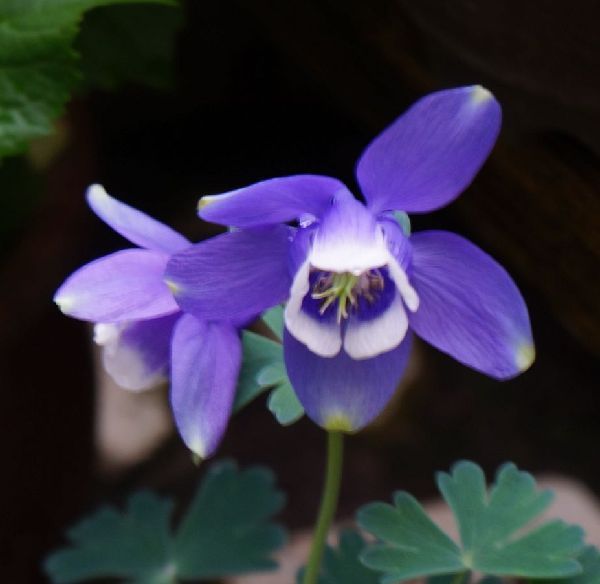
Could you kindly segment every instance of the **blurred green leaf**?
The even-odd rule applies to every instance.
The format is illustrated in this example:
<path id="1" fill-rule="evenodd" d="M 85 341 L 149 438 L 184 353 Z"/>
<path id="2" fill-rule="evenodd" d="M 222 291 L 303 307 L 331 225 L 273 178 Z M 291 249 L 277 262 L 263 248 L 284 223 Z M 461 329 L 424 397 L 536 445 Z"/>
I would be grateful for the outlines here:
<path id="1" fill-rule="evenodd" d="M 180 526 L 175 538 L 173 555 L 178 574 L 183 578 L 219 578 L 227 575 L 275 568 L 276 564 L 270 557 L 272 552 L 283 545 L 285 538 L 283 530 L 269 522 L 270 518 L 284 506 L 284 495 L 275 488 L 273 475 L 269 469 L 255 467 L 240 472 L 232 463 L 221 463 L 208 474 Z"/>
<path id="2" fill-rule="evenodd" d="M 277 337 L 281 340 L 283 339 L 284 323 L 284 311 L 282 305 L 277 305 L 264 313 L 262 317 L 263 320 L 269 327 Z"/>
<path id="3" fill-rule="evenodd" d="M 576 575 L 568 578 L 556 580 L 550 580 L 536 581 L 540 584 L 600 584 L 600 552 L 595 546 L 587 546 L 582 553 L 577 559 L 583 569 L 582 573 Z"/>
<path id="4" fill-rule="evenodd" d="M 127 3 L 138 3 L 142 0 L 1 0 L 0 5 L 0 157 L 22 151 L 31 139 L 51 132 L 53 120 L 60 115 L 74 87 L 79 81 L 78 55 L 71 46 L 79 28 L 80 19 L 85 11 L 98 6 Z M 174 4 L 167 0 L 143 0 L 152 3 Z"/>
<path id="5" fill-rule="evenodd" d="M 427 584 L 459 584 L 458 581 L 460 578 L 460 584 L 467 584 L 470 580 L 470 573 L 465 572 L 457 574 L 447 574 L 430 576 L 427 580 Z"/>
<path id="6" fill-rule="evenodd" d="M 494 485 L 486 492 L 485 477 L 481 468 L 471 462 L 463 461 L 454 466 L 451 474 L 439 473 L 437 479 L 439 489 L 455 515 L 461 538 L 460 548 L 430 520 L 418 502 L 404 491 L 394 494 L 394 504 L 372 503 L 362 508 L 357 516 L 360 526 L 374 534 L 382 542 L 367 549 L 361 558 L 367 566 L 384 572 L 383 583 L 399 582 L 413 577 L 452 574 L 474 570 L 485 574 L 535 578 L 562 578 L 580 573 L 581 567 L 576 558 L 583 546 L 583 532 L 579 527 L 567 525 L 559 520 L 549 521 L 524 534 L 522 530 L 545 510 L 551 499 L 551 493 L 537 491 L 534 479 L 528 473 L 520 471 L 512 463 L 499 468 Z"/>
<path id="7" fill-rule="evenodd" d="M 176 36 L 183 23 L 183 12 L 159 5 L 128 6 L 107 7 L 94 10 L 85 15 L 80 34 L 75 45 L 82 58 L 81 65 L 85 85 L 111 90 L 123 83 L 135 83 L 161 90 L 170 88 L 173 84 L 174 74 L 174 53 Z"/>
<path id="8" fill-rule="evenodd" d="M 0 258 L 11 251 L 11 247 L 21 240 L 22 230 L 26 224 L 40 197 L 42 190 L 42 182 L 40 177 L 32 167 L 31 163 L 24 157 L 14 157 L 0 162 L 0 191 L 2 199 L 0 218 Z"/>
<path id="9" fill-rule="evenodd" d="M 70 547 L 55 552 L 46 559 L 45 568 L 52 582 L 68 584 L 103 577 L 122 577 L 139 583 L 168 584 L 179 580 L 216 578 L 234 574 L 276 568 L 270 554 L 284 543 L 284 531 L 271 522 L 271 517 L 283 507 L 284 497 L 275 487 L 272 473 L 267 469 L 255 467 L 239 471 L 231 461 L 211 466 L 175 535 L 171 533 L 170 522 L 173 503 L 148 492 L 137 493 L 130 498 L 126 511 L 122 514 L 110 506 L 103 508 L 68 531 L 67 536 L 71 543 Z"/>
<path id="10" fill-rule="evenodd" d="M 359 560 L 359 556 L 366 544 L 360 534 L 353 530 L 344 530 L 340 534 L 337 548 L 327 547 L 324 555 L 319 584 L 379 584 L 379 574 L 365 567 Z"/>
<path id="11" fill-rule="evenodd" d="M 267 404 L 268 408 L 274 415 L 279 423 L 283 425 L 289 425 L 299 420 L 304 414 L 304 410 L 296 395 L 292 386 L 286 377 L 273 388 L 269 396 Z"/>
<path id="12" fill-rule="evenodd" d="M 271 387 L 272 383 L 261 383 L 258 378 L 263 370 L 283 363 L 283 349 L 281 343 L 249 331 L 244 331 L 242 336 L 243 358 L 234 405 L 234 411 L 239 411 L 259 395 Z"/>

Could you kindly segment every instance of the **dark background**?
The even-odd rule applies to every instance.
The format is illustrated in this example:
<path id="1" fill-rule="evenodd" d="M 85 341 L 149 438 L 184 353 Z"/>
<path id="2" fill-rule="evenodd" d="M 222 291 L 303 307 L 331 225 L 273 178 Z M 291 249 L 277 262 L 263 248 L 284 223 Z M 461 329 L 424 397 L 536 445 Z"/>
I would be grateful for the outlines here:
<path id="1" fill-rule="evenodd" d="M 350 439 L 339 516 L 350 516 L 358 505 L 403 487 L 421 498 L 435 494 L 432 474 L 460 458 L 474 459 L 489 472 L 508 459 L 529 470 L 559 472 L 575 477 L 599 493 L 600 346 L 599 257 L 600 55 L 597 30 L 600 14 L 597 2 L 531 2 L 306 0 L 286 2 L 228 0 L 221 2 L 187 1 L 175 57 L 172 87 L 159 91 L 130 82 L 112 91 L 83 92 L 73 100 L 61 124 L 68 129 L 61 151 L 26 185 L 40 194 L 18 217 L 4 216 L 0 298 L 0 336 L 2 507 L 0 526 L 2 582 L 43 582 L 38 570 L 42 556 L 62 542 L 64 527 L 103 500 L 121 504 L 127 492 L 142 485 L 184 498 L 191 493 L 200 473 L 175 435 L 145 462 L 114 478 L 99 474 L 93 446 L 93 374 L 88 330 L 81 323 L 63 317 L 51 302 L 52 294 L 67 274 L 84 262 L 126 245 L 86 209 L 82 193 L 90 182 L 102 182 L 110 193 L 168 222 L 196 241 L 217 232 L 194 217 L 195 203 L 201 194 L 224 191 L 266 178 L 297 173 L 321 173 L 339 177 L 354 188 L 353 166 L 365 144 L 421 94 L 447 87 L 480 82 L 494 92 L 505 110 L 500 142 L 472 187 L 448 209 L 413 219 L 413 229 L 439 227 L 463 233 L 500 260 L 513 275 L 529 303 L 538 357 L 532 369 L 516 380 L 500 384 L 467 369 L 427 346 L 417 345 L 416 378 L 374 427 Z M 273 420 L 262 398 L 234 418 L 219 455 L 272 466 L 289 500 L 282 519 L 292 528 L 308 526 L 316 511 L 322 468 L 322 432 L 306 420 L 284 429 Z M 6 162 L 17 186 L 23 184 L 19 161 Z"/>

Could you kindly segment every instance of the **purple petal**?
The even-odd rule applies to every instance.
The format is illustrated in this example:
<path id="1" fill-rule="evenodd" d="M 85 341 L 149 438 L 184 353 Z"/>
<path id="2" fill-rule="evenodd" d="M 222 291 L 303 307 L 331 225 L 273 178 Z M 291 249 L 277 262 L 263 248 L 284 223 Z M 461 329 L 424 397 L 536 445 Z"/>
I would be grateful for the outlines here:
<path id="1" fill-rule="evenodd" d="M 180 312 L 159 318 L 120 324 L 102 323 L 95 325 L 95 339 L 96 343 L 103 346 L 103 363 L 106 370 L 116 383 L 122 387 L 134 391 L 138 391 L 152 388 L 167 380 L 169 367 L 171 338 L 174 325 L 180 316 Z"/>
<path id="2" fill-rule="evenodd" d="M 163 275 L 168 259 L 167 255 L 147 250 L 137 249 L 129 249 L 109 255 L 88 263 L 68 277 L 55 294 L 54 300 L 65 314 L 77 318 L 94 322 L 114 322 L 147 319 L 172 313 L 178 311 L 178 306 L 163 279 Z"/>
<path id="3" fill-rule="evenodd" d="M 298 397 L 310 418 L 325 429 L 352 432 L 357 431 L 372 421 L 383 409 L 395 391 L 407 363 L 410 350 L 411 340 L 410 334 L 396 349 L 370 359 L 356 360 L 352 359 L 343 351 L 333 358 L 323 358 L 313 353 L 286 330 L 284 338 L 284 347 L 287 372 Z"/>
<path id="4" fill-rule="evenodd" d="M 96 214 L 100 218 L 117 232 L 133 243 L 147 249 L 170 254 L 181 250 L 190 245 L 189 241 L 184 237 L 164 224 L 108 195 L 102 185 L 91 185 L 87 191 L 87 200 L 89 205 Z"/>
<path id="5" fill-rule="evenodd" d="M 419 336 L 468 366 L 499 379 L 512 378 L 531 366 L 535 354 L 527 308 L 519 290 L 505 270 L 492 258 L 470 242 L 455 234 L 442 231 L 429 231 L 415 234 L 411 238 L 413 249 L 413 272 L 411 280 L 420 298 L 420 306 L 416 313 L 409 315 L 410 325 Z"/>
<path id="6" fill-rule="evenodd" d="M 357 178 L 370 207 L 375 213 L 395 209 L 411 212 L 427 212 L 441 207 L 452 201 L 469 185 L 491 151 L 500 129 L 501 117 L 500 106 L 490 92 L 480 86 L 471 86 L 432 93 L 422 98 L 378 136 L 365 150 L 357 165 Z"/>
<path id="7" fill-rule="evenodd" d="M 250 186 L 218 195 L 206 196 L 201 199 L 198 206 L 200 216 L 207 221 L 241 228 L 263 226 L 295 220 L 306 214 L 320 217 L 329 207 L 332 197 L 338 192 L 347 190 L 343 183 L 331 177 L 314 175 L 298 175 L 263 181 Z"/>
<path id="8" fill-rule="evenodd" d="M 287 299 L 291 282 L 288 263 L 288 253 L 293 230 L 285 225 L 267 228 L 227 233 L 197 244 L 173 256 L 167 265 L 166 278 L 181 308 L 201 319 L 241 322 Z"/>
<path id="9" fill-rule="evenodd" d="M 214 453 L 226 429 L 231 412 L 241 360 L 241 344 L 236 329 L 231 325 L 224 323 L 206 322 L 200 321 L 190 315 L 183 315 L 176 325 L 172 342 L 171 383 L 171 403 L 177 427 L 188 448 L 203 459 Z"/>

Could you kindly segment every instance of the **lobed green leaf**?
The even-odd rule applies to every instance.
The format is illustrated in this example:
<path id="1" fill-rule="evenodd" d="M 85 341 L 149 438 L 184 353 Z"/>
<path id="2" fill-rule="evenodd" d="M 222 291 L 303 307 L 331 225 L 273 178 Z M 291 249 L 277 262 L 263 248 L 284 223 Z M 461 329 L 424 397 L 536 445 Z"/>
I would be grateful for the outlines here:
<path id="1" fill-rule="evenodd" d="M 211 466 L 176 533 L 171 532 L 170 525 L 173 503 L 146 491 L 132 496 L 125 512 L 121 513 L 109 506 L 101 509 L 68 531 L 69 547 L 53 553 L 46 560 L 45 569 L 52 582 L 66 584 L 97 578 L 117 577 L 144 584 L 168 584 L 177 580 L 213 578 L 234 574 L 271 569 L 276 566 L 271 554 L 284 543 L 284 530 L 271 522 L 271 517 L 283 507 L 284 497 L 275 487 L 273 474 L 260 466 L 239 471 L 233 463 L 225 462 Z"/>
<path id="2" fill-rule="evenodd" d="M 532 578 L 562 578 L 577 575 L 582 571 L 577 558 L 583 547 L 583 530 L 557 520 L 549 521 L 527 532 L 523 530 L 547 508 L 553 496 L 547 491 L 537 491 L 533 476 L 518 470 L 514 464 L 506 464 L 498 470 L 494 484 L 488 491 L 482 469 L 471 462 L 463 461 L 454 466 L 451 473 L 438 473 L 437 480 L 439 489 L 454 514 L 460 534 L 461 546 L 457 545 L 428 518 L 424 510 L 416 500 L 405 492 L 395 493 L 394 504 L 373 503 L 362 508 L 358 515 L 359 525 L 377 537 L 381 542 L 369 547 L 361 556 L 365 564 L 384 573 L 382 583 L 389 584 L 420 576 L 451 575 L 474 571 L 493 576 L 506 576 Z"/>

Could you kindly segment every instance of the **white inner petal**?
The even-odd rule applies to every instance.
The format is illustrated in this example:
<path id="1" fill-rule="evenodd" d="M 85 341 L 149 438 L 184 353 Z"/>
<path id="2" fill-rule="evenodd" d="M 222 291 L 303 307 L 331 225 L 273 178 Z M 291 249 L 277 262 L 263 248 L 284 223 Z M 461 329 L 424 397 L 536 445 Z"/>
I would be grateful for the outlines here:
<path id="1" fill-rule="evenodd" d="M 388 252 L 387 266 L 391 278 L 394 282 L 402 297 L 407 307 L 411 312 L 415 312 L 419 306 L 419 298 L 417 293 L 410 283 L 405 271 L 398 263 L 394 257 Z"/>
<path id="2" fill-rule="evenodd" d="M 149 371 L 141 353 L 137 350 L 129 346 L 119 343 L 118 346 L 111 347 L 107 345 L 103 349 L 103 364 L 107 372 L 119 386 L 125 389 L 136 392 L 154 388 L 166 381 L 166 376 L 164 371 Z"/>
<path id="3" fill-rule="evenodd" d="M 338 354 L 342 345 L 340 324 L 333 318 L 326 321 L 320 321 L 304 313 L 302 309 L 302 301 L 309 291 L 310 285 L 309 281 L 310 265 L 308 260 L 302 264 L 295 277 L 290 292 L 290 298 L 285 309 L 284 316 L 287 329 L 296 339 L 304 344 L 313 352 L 323 357 L 332 357 Z"/>
<path id="4" fill-rule="evenodd" d="M 141 391 L 155 387 L 166 381 L 165 372 L 161 370 L 155 371 L 149 371 L 143 355 L 140 351 L 122 342 L 121 334 L 126 328 L 127 324 L 97 323 L 94 327 L 94 342 L 102 347 L 102 358 L 104 367 L 107 372 L 120 387 L 132 391 Z"/>
<path id="5" fill-rule="evenodd" d="M 94 325 L 94 336 L 93 338 L 95 343 L 101 346 L 113 346 L 118 342 L 123 325 L 119 325 L 111 323 L 98 323 Z"/>
<path id="6" fill-rule="evenodd" d="M 320 230 L 317 231 L 309 256 L 310 264 L 316 268 L 324 271 L 343 272 L 349 272 L 355 275 L 359 275 L 366 270 L 383 266 L 388 262 L 389 254 L 383 231 L 380 226 L 376 224 L 372 239 L 368 241 L 356 237 L 351 230 L 345 231 L 341 230 L 333 237 L 331 233 L 321 234 Z"/>
<path id="7" fill-rule="evenodd" d="M 343 344 L 345 350 L 350 357 L 357 360 L 371 358 L 393 349 L 398 346 L 405 336 L 408 328 L 408 319 L 399 293 L 396 293 L 394 300 L 384 313 L 371 320 L 362 321 L 355 317 L 350 316 L 345 332 Z"/>

